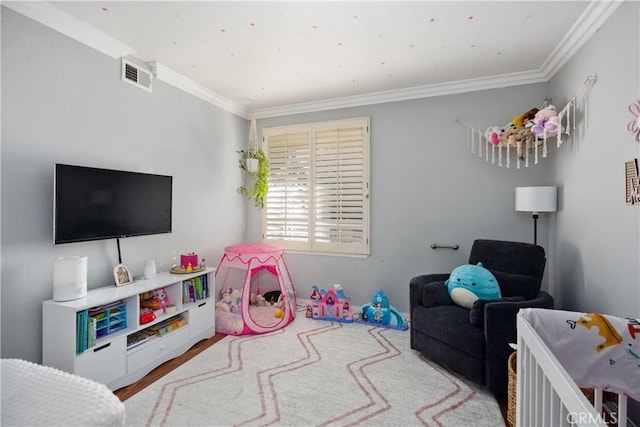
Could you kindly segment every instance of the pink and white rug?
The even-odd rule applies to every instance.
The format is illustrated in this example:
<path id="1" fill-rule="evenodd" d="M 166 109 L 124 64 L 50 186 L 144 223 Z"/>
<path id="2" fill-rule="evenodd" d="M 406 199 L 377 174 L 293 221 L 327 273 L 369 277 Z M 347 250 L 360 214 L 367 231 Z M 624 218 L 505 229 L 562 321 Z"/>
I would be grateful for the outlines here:
<path id="1" fill-rule="evenodd" d="M 299 313 L 295 321 L 283 329 L 268 334 L 238 337 L 228 336 L 125 402 L 127 426 L 256 426 L 271 425 L 294 426 L 340 426 L 355 425 L 378 426 L 504 426 L 504 421 L 495 398 L 488 392 L 423 358 L 409 347 L 409 331 L 379 328 L 357 323 L 347 324 L 307 319 Z"/>

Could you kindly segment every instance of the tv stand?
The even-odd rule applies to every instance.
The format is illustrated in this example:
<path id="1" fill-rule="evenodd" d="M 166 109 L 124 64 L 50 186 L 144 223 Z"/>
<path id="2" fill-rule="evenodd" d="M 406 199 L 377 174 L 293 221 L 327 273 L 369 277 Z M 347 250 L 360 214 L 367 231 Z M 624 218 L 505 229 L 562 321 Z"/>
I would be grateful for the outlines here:
<path id="1" fill-rule="evenodd" d="M 113 391 L 136 382 L 159 365 L 182 354 L 199 341 L 213 337 L 215 333 L 215 310 L 214 305 L 215 283 L 215 268 L 208 268 L 201 272 L 185 274 L 160 273 L 153 279 L 135 281 L 129 285 L 118 287 L 112 285 L 90 290 L 84 298 L 62 302 L 50 300 L 43 302 L 43 364 L 95 380 L 104 384 Z M 158 301 L 175 307 L 156 311 L 152 316 L 145 315 L 143 305 L 155 305 Z"/>

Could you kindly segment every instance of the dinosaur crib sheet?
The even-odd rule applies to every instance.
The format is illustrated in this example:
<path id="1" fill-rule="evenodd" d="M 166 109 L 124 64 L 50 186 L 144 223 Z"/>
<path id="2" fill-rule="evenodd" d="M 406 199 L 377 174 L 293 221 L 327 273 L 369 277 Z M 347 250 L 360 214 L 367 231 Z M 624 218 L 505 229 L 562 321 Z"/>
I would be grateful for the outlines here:
<path id="1" fill-rule="evenodd" d="M 636 400 L 640 400 L 640 319 L 624 318 L 596 313 L 586 313 L 548 309 L 528 308 L 520 311 L 536 331 L 578 386 L 597 388 L 617 393 L 623 393 Z"/>

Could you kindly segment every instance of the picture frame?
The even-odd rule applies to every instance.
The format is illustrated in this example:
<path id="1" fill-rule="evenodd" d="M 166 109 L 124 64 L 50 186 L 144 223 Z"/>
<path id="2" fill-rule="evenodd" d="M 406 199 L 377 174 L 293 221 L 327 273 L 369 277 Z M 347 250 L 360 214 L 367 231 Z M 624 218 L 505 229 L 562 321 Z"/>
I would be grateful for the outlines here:
<path id="1" fill-rule="evenodd" d="M 638 159 L 635 159 L 625 162 L 625 192 L 626 190 L 625 200 L 628 205 L 640 205 L 640 176 L 638 164 Z"/>
<path id="2" fill-rule="evenodd" d="M 118 264 L 114 269 L 114 274 L 115 284 L 117 287 L 127 285 L 133 283 L 133 277 L 128 267 L 123 264 Z"/>

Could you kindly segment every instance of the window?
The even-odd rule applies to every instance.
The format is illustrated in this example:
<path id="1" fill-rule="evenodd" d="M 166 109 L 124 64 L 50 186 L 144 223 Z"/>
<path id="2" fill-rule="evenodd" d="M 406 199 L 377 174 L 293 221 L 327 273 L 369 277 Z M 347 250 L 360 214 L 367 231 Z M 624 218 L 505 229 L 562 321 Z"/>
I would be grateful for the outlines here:
<path id="1" fill-rule="evenodd" d="M 280 245 L 286 249 L 324 253 L 369 255 L 369 117 L 263 129 L 263 138 L 269 160 L 270 169 L 268 179 L 269 189 L 262 215 L 262 233 L 264 241 Z"/>

